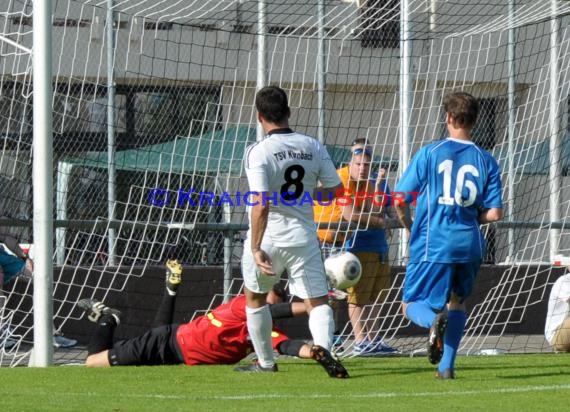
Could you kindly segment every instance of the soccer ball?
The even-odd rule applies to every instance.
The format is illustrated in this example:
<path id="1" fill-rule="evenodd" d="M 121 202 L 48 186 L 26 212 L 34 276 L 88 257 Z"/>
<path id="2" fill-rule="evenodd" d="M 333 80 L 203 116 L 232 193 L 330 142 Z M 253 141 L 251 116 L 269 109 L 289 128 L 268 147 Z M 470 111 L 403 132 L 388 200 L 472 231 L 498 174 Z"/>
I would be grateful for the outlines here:
<path id="1" fill-rule="evenodd" d="M 349 252 L 343 252 L 338 254 L 329 256 L 324 263 L 327 277 L 332 288 L 342 290 L 344 290 L 357 284 L 361 277 L 362 271 L 362 267 L 358 258 L 353 254 Z"/>

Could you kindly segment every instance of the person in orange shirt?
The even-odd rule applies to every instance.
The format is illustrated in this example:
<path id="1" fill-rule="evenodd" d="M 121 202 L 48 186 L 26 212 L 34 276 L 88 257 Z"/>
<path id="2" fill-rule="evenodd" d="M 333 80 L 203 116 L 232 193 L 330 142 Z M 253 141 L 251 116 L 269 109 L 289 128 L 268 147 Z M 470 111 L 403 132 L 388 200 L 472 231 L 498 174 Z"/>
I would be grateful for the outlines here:
<path id="1" fill-rule="evenodd" d="M 348 165 L 336 170 L 344 186 L 344 193 L 328 205 L 316 204 L 314 210 L 315 218 L 321 226 L 328 222 L 335 223 L 346 221 L 358 226 L 358 230 L 350 232 L 346 230 L 329 228 L 319 230 L 318 235 L 325 251 L 346 250 L 356 254 L 362 265 L 362 277 L 358 284 L 347 289 L 348 312 L 355 338 L 354 354 L 358 356 L 370 356 L 397 352 L 378 337 L 373 329 L 375 316 L 365 313 L 364 307 L 370 307 L 383 301 L 382 291 L 390 287 L 390 268 L 388 260 L 388 244 L 385 230 L 390 227 L 398 227 L 397 218 L 391 204 L 390 190 L 386 182 L 384 169 L 380 169 L 378 175 L 371 173 L 372 149 L 362 137 L 354 141 L 351 148 L 351 159 Z"/>

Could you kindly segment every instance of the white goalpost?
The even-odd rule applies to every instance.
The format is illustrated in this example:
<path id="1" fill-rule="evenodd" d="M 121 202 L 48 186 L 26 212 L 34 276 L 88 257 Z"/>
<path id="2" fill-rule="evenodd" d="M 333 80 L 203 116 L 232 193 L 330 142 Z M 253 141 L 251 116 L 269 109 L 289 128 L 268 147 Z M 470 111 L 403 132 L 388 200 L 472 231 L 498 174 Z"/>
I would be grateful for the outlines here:
<path id="1" fill-rule="evenodd" d="M 451 90 L 465 90 L 480 99 L 481 115 L 474 133 L 475 142 L 495 155 L 503 172 L 505 221 L 483 228 L 489 247 L 461 349 L 462 354 L 551 351 L 538 327 L 526 328 L 537 313 L 543 311 L 552 284 L 561 271 L 551 264 L 558 255 L 570 256 L 569 216 L 570 212 L 570 71 L 570 2 L 529 0 L 491 1 L 469 0 L 262 0 L 151 1 L 147 0 L 11 0 L 0 5 L 0 167 L 2 227 L 15 232 L 22 243 L 34 243 L 36 272 L 32 283 L 20 277 L 5 284 L 0 299 L 0 366 L 25 364 L 34 345 L 34 365 L 81 361 L 83 351 L 55 352 L 52 360 L 51 327 L 73 335 L 72 326 L 82 315 L 74 306 L 79 298 L 104 299 L 123 290 L 152 267 L 161 265 L 170 248 L 186 239 L 189 245 L 183 258 L 186 265 L 220 266 L 226 291 L 237 292 L 239 281 L 233 274 L 239 265 L 240 240 L 248 223 L 244 205 L 227 202 L 248 191 L 242 161 L 245 148 L 259 138 L 254 107 L 255 91 L 264 84 L 277 84 L 286 90 L 290 98 L 292 128 L 322 140 L 338 166 L 347 163 L 351 141 L 364 136 L 373 147 L 374 168 L 385 167 L 392 188 L 417 149 L 445 135 L 441 98 Z M 390 234 L 390 262 L 397 269 L 390 288 L 364 313 L 374 325 L 372 333 L 409 355 L 422 350 L 425 339 L 400 314 L 401 289 L 407 256 L 407 237 L 396 228 Z M 344 356 L 351 356 L 353 336 L 350 324 L 338 324 Z M 346 235 L 347 229 L 334 222 L 320 222 Z M 365 230 L 369 222 L 362 222 L 356 230 Z"/>
<path id="2" fill-rule="evenodd" d="M 33 188 L 33 237 L 36 248 L 33 297 L 34 305 L 34 355 L 30 366 L 46 367 L 53 362 L 52 329 L 53 306 L 52 302 L 53 282 L 53 181 L 52 177 L 53 147 L 51 101 L 53 96 L 52 87 L 52 48 L 51 25 L 52 17 L 50 0 L 45 0 L 34 4 L 34 23 L 32 56 L 33 64 L 33 160 L 32 176 Z"/>

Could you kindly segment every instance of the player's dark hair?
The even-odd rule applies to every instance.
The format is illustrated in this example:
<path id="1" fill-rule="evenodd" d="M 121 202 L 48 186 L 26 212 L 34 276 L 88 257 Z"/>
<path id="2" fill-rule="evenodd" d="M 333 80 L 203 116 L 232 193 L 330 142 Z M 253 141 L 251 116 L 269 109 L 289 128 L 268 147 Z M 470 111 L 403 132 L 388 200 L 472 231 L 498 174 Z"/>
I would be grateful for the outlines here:
<path id="1" fill-rule="evenodd" d="M 276 86 L 266 86 L 259 90 L 256 95 L 255 102 L 256 108 L 259 114 L 266 120 L 272 123 L 278 124 L 288 120 L 290 113 L 287 96 L 284 90 Z"/>
<path id="2" fill-rule="evenodd" d="M 463 92 L 455 92 L 444 96 L 443 105 L 445 111 L 450 114 L 456 125 L 461 128 L 470 129 L 475 125 L 479 111 L 479 105 L 477 99 L 469 93 Z"/>

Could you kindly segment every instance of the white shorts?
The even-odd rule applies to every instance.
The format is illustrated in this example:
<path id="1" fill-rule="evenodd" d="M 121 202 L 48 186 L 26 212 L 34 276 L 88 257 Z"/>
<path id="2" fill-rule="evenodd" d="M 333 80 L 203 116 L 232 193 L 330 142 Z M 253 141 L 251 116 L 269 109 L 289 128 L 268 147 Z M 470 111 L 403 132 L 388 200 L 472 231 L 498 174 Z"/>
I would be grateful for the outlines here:
<path id="1" fill-rule="evenodd" d="M 311 244 L 298 247 L 277 247 L 268 242 L 264 241 L 261 247 L 271 258 L 275 276 L 268 276 L 262 273 L 256 265 L 251 252 L 250 240 L 246 239 L 244 243 L 244 253 L 242 259 L 242 271 L 245 287 L 256 293 L 266 293 L 270 291 L 274 284 L 278 282 L 286 270 L 289 278 L 289 289 L 290 293 L 302 299 L 322 297 L 328 295 L 328 286 L 318 240 Z"/>

